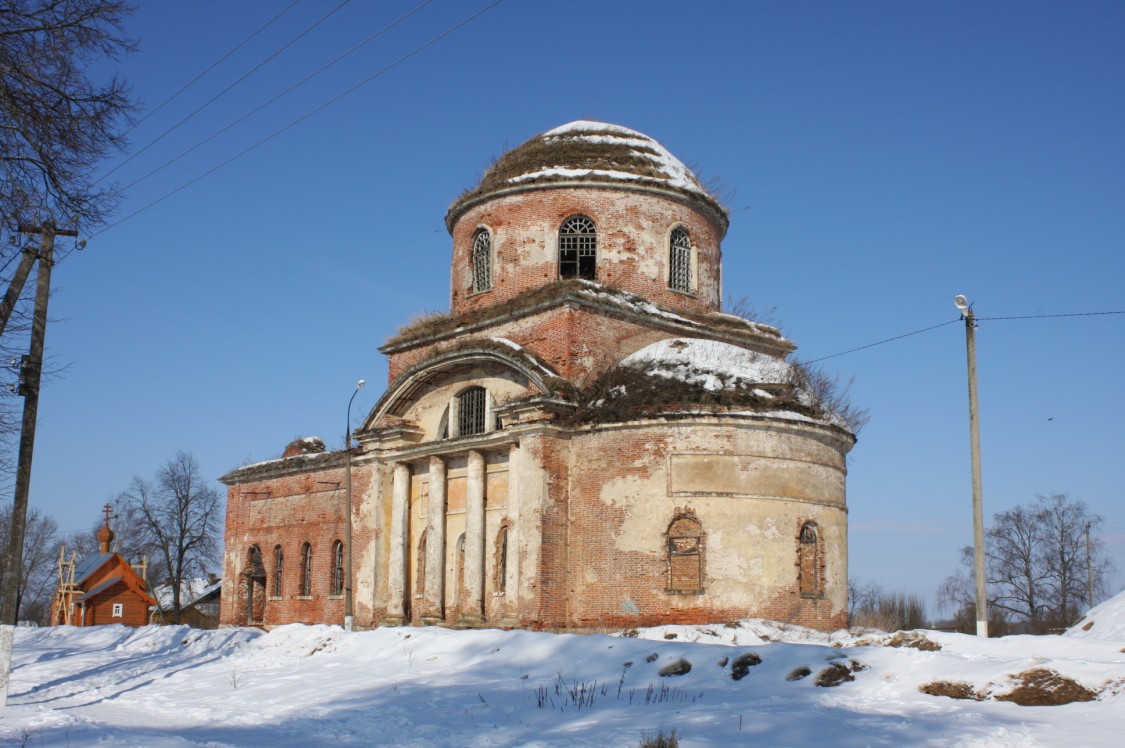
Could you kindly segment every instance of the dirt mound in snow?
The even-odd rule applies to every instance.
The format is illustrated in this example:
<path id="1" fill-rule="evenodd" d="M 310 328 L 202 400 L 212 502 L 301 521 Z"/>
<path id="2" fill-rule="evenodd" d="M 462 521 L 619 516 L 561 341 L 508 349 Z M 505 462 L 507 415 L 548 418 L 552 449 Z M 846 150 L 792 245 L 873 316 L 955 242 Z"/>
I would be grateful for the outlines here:
<path id="1" fill-rule="evenodd" d="M 956 699 L 981 701 L 991 699 L 1010 702 L 1023 706 L 1050 706 L 1089 701 L 1097 699 L 1098 693 L 1081 685 L 1076 681 L 1047 668 L 1036 668 L 1009 677 L 1017 684 L 1012 690 L 991 696 L 984 690 L 976 690 L 971 683 L 960 681 L 935 681 L 921 685 L 919 690 L 929 695 L 940 696 Z"/>

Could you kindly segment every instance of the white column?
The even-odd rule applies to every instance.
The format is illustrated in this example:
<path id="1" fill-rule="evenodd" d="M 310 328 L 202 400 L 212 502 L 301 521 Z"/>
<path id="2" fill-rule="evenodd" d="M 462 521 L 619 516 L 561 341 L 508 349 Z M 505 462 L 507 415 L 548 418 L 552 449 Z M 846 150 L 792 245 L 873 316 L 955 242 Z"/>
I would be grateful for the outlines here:
<path id="1" fill-rule="evenodd" d="M 430 458 L 429 479 L 429 500 L 427 512 L 425 581 L 423 607 L 423 618 L 430 623 L 441 621 L 444 617 L 443 605 L 444 597 L 446 502 L 446 466 L 442 457 L 434 456 Z"/>
<path id="2" fill-rule="evenodd" d="M 465 607 L 462 613 L 462 620 L 470 622 L 483 620 L 484 552 L 485 478 L 486 480 L 485 461 L 482 453 L 474 450 L 468 453 L 466 500 L 465 561 L 464 577 L 465 581 Z"/>
<path id="3" fill-rule="evenodd" d="M 389 559 L 387 573 L 387 589 L 388 593 L 386 622 L 390 625 L 400 625 L 405 622 L 406 616 L 405 604 L 406 589 L 407 553 L 409 520 L 410 468 L 404 463 L 395 463 L 393 475 L 391 519 L 389 529 Z"/>

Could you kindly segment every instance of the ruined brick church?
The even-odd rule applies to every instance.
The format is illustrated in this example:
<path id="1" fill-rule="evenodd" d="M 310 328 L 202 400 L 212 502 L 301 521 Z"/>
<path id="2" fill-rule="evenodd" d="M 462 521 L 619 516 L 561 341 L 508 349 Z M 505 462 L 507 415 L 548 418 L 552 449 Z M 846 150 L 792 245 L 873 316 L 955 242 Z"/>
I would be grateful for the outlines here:
<path id="1" fill-rule="evenodd" d="M 357 628 L 400 624 L 580 630 L 763 617 L 827 629 L 847 625 L 846 455 L 856 441 L 846 418 L 829 410 L 807 371 L 786 361 L 795 348 L 776 328 L 721 312 L 721 244 L 728 226 L 728 212 L 684 165 L 655 140 L 639 132 L 606 123 L 579 121 L 540 134 L 501 157 L 445 215 L 452 240 L 450 312 L 413 322 L 379 349 L 389 358 L 389 386 L 357 429 L 350 450 L 328 452 L 317 438 L 298 440 L 278 459 L 243 467 L 223 476 L 228 492 L 221 621 L 225 624 L 342 623 L 350 612 Z"/>

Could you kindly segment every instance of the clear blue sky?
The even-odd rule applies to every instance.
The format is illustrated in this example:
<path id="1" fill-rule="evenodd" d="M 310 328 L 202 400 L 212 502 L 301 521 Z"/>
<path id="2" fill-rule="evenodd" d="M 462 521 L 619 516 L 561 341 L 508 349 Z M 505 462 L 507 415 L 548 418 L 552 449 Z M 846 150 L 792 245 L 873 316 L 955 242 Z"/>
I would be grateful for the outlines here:
<path id="1" fill-rule="evenodd" d="M 374 404 L 386 382 L 386 365 L 376 347 L 416 313 L 448 308 L 450 240 L 442 220 L 447 207 L 499 154 L 541 131 L 583 117 L 635 127 L 659 140 L 716 186 L 733 219 L 724 246 L 724 296 L 771 309 L 803 358 L 814 359 L 958 318 L 951 297 L 966 293 L 980 317 L 1125 310 L 1125 5 L 1120 3 L 682 2 L 507 1 L 217 172 L 98 235 L 56 268 L 48 348 L 54 362 L 70 368 L 44 391 L 31 500 L 70 531 L 92 523 L 102 502 L 182 449 L 192 451 L 212 478 L 246 462 L 272 458 L 295 436 L 320 435 L 334 448 L 342 445 L 348 399 L 358 378 L 370 382 L 356 400 L 355 422 Z M 822 362 L 844 380 L 855 376 L 852 397 L 872 414 L 848 463 L 852 575 L 932 598 L 971 535 L 964 325 L 953 325 Z M 1125 453 L 1125 315 L 982 322 L 978 332 L 985 515 L 1045 493 L 1068 492 L 1105 517 L 1104 537 L 1119 567 L 1125 567 L 1125 521 L 1121 482 Z M 435 0 L 348 59 L 167 169 L 130 189 L 116 216 L 123 219 L 394 62 L 489 3 Z M 142 49 L 118 67 L 151 110 L 289 3 L 143 0 L 129 27 Z M 352 1 L 217 102 L 111 175 L 127 185 L 366 38 L 417 3 Z M 303 0 L 204 79 L 130 133 L 134 153 L 337 5 L 339 0 Z"/>

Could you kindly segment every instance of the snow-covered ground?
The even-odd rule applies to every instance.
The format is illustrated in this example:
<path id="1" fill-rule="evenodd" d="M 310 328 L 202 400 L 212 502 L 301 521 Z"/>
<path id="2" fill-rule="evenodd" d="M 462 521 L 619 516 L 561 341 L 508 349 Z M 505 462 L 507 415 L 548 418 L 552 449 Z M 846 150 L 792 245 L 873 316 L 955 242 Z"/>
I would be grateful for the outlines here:
<path id="1" fill-rule="evenodd" d="M 387 628 L 351 634 L 333 626 L 287 626 L 267 633 L 246 629 L 199 631 L 183 627 L 18 629 L 8 708 L 0 710 L 0 744 L 61 747 L 318 746 L 638 746 L 643 733 L 675 729 L 682 746 L 1117 746 L 1125 726 L 1125 638 L 1110 619 L 1125 612 L 1120 604 L 1080 636 L 1016 636 L 983 641 L 969 636 L 920 631 L 938 650 L 888 646 L 888 635 L 825 634 L 761 621 L 724 625 L 646 629 L 634 636 L 564 635 L 499 630 L 453 631 L 440 628 Z M 1096 700 L 1056 706 L 1022 706 L 994 698 L 1013 689 L 1013 675 L 1035 669 L 1052 670 L 1099 694 Z M 962 682 L 984 700 L 961 700 L 921 693 L 920 686 L 934 681 Z M 836 686 L 816 685 L 825 670 L 855 677 Z"/>

